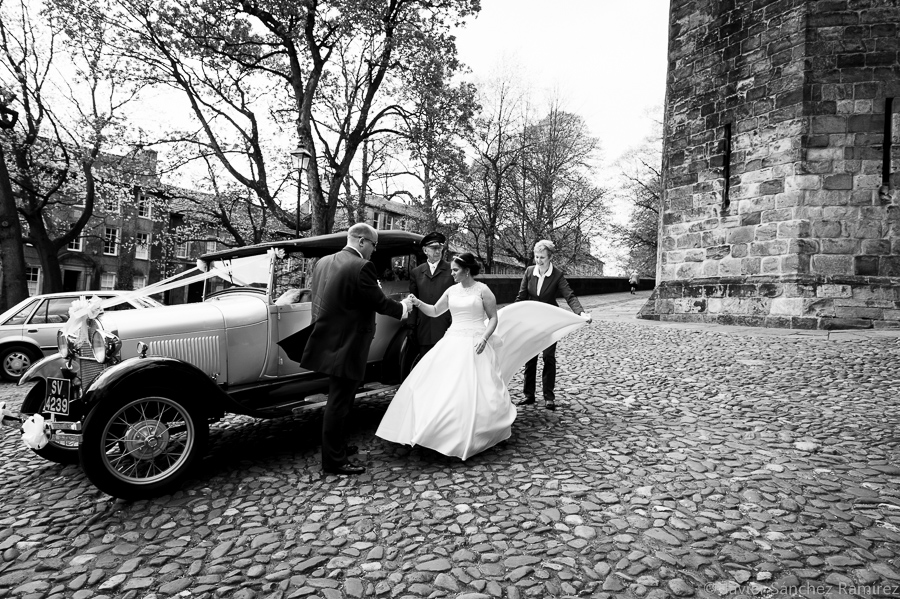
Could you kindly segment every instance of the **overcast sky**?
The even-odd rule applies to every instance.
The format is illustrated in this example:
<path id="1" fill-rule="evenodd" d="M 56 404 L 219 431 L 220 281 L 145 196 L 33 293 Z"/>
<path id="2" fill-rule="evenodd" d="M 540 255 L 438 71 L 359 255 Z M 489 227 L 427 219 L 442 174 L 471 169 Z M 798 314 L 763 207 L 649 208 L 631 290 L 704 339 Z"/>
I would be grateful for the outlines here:
<path id="1" fill-rule="evenodd" d="M 478 16 L 457 33 L 459 58 L 471 68 L 474 79 L 489 79 L 508 64 L 516 65 L 514 72 L 521 73 L 535 103 L 554 97 L 562 98 L 564 109 L 584 117 L 593 134 L 599 138 L 602 152 L 598 183 L 607 187 L 614 172 L 612 164 L 623 152 L 642 143 L 651 132 L 650 112 L 664 103 L 667 57 L 669 0 L 481 0 L 482 8 Z M 606 238 L 599 237 L 594 240 L 594 251 L 606 262 L 605 275 L 620 275 L 622 269 L 617 253 Z M 621 222 L 627 218 L 627 206 L 612 201 L 613 218 Z"/>
<path id="2" fill-rule="evenodd" d="M 605 161 L 612 161 L 627 149 L 640 143 L 651 131 L 646 112 L 664 101 L 669 0 L 483 0 L 480 14 L 458 33 L 458 50 L 461 58 L 472 70 L 475 78 L 488 78 L 505 62 L 516 63 L 537 101 L 555 95 L 563 99 L 565 108 L 584 117 L 594 134 L 600 138 Z"/>

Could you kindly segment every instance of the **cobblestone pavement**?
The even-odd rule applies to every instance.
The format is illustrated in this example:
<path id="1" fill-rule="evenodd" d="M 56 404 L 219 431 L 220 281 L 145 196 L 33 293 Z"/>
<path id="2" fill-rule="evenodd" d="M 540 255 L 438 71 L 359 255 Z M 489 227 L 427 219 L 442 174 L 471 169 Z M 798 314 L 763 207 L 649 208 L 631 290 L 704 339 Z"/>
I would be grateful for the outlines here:
<path id="1" fill-rule="evenodd" d="M 801 336 L 787 332 L 753 335 L 723 327 L 661 325 L 632 319 L 642 298 L 621 295 L 591 300 L 596 321 L 559 344 L 558 412 L 549 412 L 540 405 L 522 408 L 509 441 L 463 463 L 426 450 L 396 447 L 373 436 L 390 397 L 363 400 L 352 416 L 350 432 L 369 470 L 361 477 L 322 476 L 318 467 L 319 410 L 271 422 L 233 416 L 213 427 L 210 452 L 198 474 L 173 496 L 131 503 L 114 500 L 92 488 L 78 468 L 44 462 L 23 448 L 16 434 L 0 439 L 0 597 L 323 597 L 464 597 L 468 599 L 499 597 L 840 597 L 900 596 L 900 411 L 898 407 L 900 339 L 879 335 Z M 0 397 L 21 401 L 22 389 L 4 384 Z M 520 398 L 521 379 L 514 380 L 514 398 Z"/>

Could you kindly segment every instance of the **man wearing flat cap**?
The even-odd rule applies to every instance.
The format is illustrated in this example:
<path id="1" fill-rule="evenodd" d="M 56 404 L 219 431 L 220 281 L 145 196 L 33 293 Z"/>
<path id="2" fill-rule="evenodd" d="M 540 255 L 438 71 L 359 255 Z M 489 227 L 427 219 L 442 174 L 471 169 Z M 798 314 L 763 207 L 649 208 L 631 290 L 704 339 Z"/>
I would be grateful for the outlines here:
<path id="1" fill-rule="evenodd" d="M 438 301 L 446 290 L 454 284 L 449 263 L 442 259 L 446 241 L 445 236 L 438 232 L 431 232 L 424 236 L 421 242 L 427 261 L 411 271 L 409 291 L 421 301 L 433 305 Z M 414 339 L 418 346 L 416 361 L 422 358 L 444 335 L 452 322 L 449 311 L 433 318 L 426 316 L 418 309 L 409 317 L 411 332 L 410 337 Z"/>

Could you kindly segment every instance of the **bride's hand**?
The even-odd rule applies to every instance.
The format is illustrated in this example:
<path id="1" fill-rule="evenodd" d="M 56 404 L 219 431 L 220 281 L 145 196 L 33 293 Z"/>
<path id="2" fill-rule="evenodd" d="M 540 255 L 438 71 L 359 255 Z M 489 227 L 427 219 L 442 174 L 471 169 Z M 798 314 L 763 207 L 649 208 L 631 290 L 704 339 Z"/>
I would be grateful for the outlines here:
<path id="1" fill-rule="evenodd" d="M 407 295 L 407 299 L 410 300 L 411 304 L 415 307 L 419 307 L 418 306 L 421 302 L 411 293 Z"/>
<path id="2" fill-rule="evenodd" d="M 485 348 L 487 343 L 484 339 L 479 339 L 475 346 L 476 355 L 477 354 L 481 354 Z"/>

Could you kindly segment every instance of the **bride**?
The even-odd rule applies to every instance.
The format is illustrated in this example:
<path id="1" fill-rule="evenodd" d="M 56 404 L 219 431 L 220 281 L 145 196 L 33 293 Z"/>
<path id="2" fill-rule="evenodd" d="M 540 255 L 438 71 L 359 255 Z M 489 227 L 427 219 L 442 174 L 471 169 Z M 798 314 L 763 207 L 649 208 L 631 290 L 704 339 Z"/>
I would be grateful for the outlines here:
<path id="1" fill-rule="evenodd" d="M 519 302 L 501 310 L 499 319 L 495 296 L 485 284 L 473 280 L 481 269 L 472 253 L 463 253 L 451 261 L 451 273 L 456 284 L 449 288 L 433 306 L 410 296 L 412 303 L 426 315 L 433 317 L 450 310 L 453 322 L 444 337 L 419 362 L 398 390 L 376 432 L 377 436 L 389 441 L 413 446 L 420 445 L 464 460 L 510 437 L 517 410 L 511 401 L 507 387 L 510 377 L 534 355 L 587 322 L 585 318 L 559 308 L 536 302 Z M 512 341 L 510 351 L 504 352 L 504 337 Z"/>

